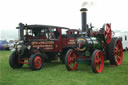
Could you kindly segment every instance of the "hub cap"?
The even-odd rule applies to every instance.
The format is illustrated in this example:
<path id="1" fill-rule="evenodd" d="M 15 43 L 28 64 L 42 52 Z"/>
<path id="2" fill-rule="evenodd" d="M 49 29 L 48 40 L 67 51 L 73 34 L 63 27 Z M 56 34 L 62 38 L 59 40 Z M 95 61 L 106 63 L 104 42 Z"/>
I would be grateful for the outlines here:
<path id="1" fill-rule="evenodd" d="M 42 60 L 40 56 L 37 56 L 34 60 L 34 67 L 38 69 L 39 68 L 42 66 Z"/>

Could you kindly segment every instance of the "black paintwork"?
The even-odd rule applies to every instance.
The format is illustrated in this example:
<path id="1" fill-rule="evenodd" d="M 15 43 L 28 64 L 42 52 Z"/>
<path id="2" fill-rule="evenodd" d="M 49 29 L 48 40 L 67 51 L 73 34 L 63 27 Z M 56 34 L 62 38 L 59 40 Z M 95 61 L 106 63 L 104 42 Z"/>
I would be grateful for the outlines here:
<path id="1" fill-rule="evenodd" d="M 82 23 L 82 30 L 83 32 L 87 32 L 87 17 L 86 19 L 87 15 L 87 12 L 86 14 L 87 9 L 86 8 L 83 8 L 79 11 L 81 11 L 81 15 Z"/>

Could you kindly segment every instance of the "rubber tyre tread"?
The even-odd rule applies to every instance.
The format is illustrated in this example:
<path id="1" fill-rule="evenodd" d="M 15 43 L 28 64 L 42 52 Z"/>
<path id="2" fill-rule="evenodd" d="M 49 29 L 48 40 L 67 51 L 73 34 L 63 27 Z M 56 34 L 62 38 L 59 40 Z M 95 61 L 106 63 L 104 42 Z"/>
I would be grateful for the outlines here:
<path id="1" fill-rule="evenodd" d="M 69 53 L 73 50 L 71 49 L 69 49 L 66 54 L 65 59 L 65 65 L 67 70 L 70 71 L 71 71 L 70 67 L 68 65 L 68 57 Z"/>
<path id="2" fill-rule="evenodd" d="M 29 64 L 30 68 L 34 71 L 36 70 L 40 70 L 43 66 L 43 58 L 41 54 L 39 53 L 34 53 L 36 54 L 32 54 L 29 59 Z M 38 68 L 38 69 L 34 67 L 34 60 L 36 56 L 40 56 L 42 60 L 42 64 L 40 68 Z"/>
<path id="3" fill-rule="evenodd" d="M 98 51 L 100 50 L 94 50 L 93 54 L 92 52 L 91 63 L 92 70 L 94 73 L 98 73 L 97 72 L 95 68 L 94 65 L 95 67 L 94 63 L 95 59 L 95 56 L 97 52 Z"/>
<path id="4" fill-rule="evenodd" d="M 20 68 L 24 65 L 22 64 L 18 64 L 18 58 L 17 60 L 18 56 L 16 53 L 17 52 L 13 52 L 10 56 L 9 59 L 9 63 L 10 67 L 14 69 L 16 68 Z"/>
<path id="5" fill-rule="evenodd" d="M 116 65 L 116 63 L 114 53 L 115 45 L 118 39 L 119 38 L 112 38 L 111 42 L 108 44 L 108 57 L 111 65 Z"/>

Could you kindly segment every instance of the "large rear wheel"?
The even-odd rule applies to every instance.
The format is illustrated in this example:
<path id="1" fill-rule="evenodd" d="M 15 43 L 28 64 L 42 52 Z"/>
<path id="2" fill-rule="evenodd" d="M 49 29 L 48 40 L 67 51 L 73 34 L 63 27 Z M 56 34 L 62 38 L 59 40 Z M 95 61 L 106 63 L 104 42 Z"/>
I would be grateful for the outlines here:
<path id="1" fill-rule="evenodd" d="M 113 65 L 117 65 L 118 66 L 122 63 L 123 57 L 123 50 L 121 40 L 117 38 L 113 38 L 111 42 L 110 43 L 109 45 L 108 43 L 108 57 L 110 61 L 111 64 Z"/>
<path id="2" fill-rule="evenodd" d="M 65 64 L 68 71 L 72 71 L 77 69 L 78 65 L 78 64 L 75 60 L 78 56 L 77 55 L 75 51 L 76 50 L 71 49 L 67 51 L 69 52 L 66 53 L 65 60 Z"/>
<path id="3" fill-rule="evenodd" d="M 95 50 L 92 55 L 91 61 L 92 71 L 96 73 L 101 73 L 103 71 L 104 65 L 104 57 L 103 53 L 99 50 Z"/>
<path id="4" fill-rule="evenodd" d="M 10 55 L 9 60 L 9 64 L 13 69 L 17 68 L 21 68 L 23 65 L 24 64 L 20 64 L 18 56 L 19 55 L 15 52 L 14 52 Z"/>
<path id="5" fill-rule="evenodd" d="M 31 54 L 29 61 L 29 65 L 32 70 L 40 70 L 41 69 L 43 65 L 43 61 L 42 57 L 40 53 L 36 53 L 32 55 Z"/>

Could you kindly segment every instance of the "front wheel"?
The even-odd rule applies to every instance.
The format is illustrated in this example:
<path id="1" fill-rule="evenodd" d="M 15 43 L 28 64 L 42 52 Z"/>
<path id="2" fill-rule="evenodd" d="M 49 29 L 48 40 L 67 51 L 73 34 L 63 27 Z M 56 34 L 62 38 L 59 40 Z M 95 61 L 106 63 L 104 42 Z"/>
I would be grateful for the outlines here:
<path id="1" fill-rule="evenodd" d="M 40 53 L 36 53 L 32 55 L 31 54 L 29 61 L 29 65 L 32 70 L 40 70 L 41 69 L 43 65 L 43 61 L 42 57 Z"/>
<path id="2" fill-rule="evenodd" d="M 97 73 L 101 73 L 103 71 L 104 65 L 104 57 L 103 53 L 99 50 L 95 50 L 92 55 L 91 62 L 91 64 L 93 72 Z"/>
<path id="3" fill-rule="evenodd" d="M 14 52 L 10 55 L 9 60 L 9 64 L 13 69 L 17 68 L 21 68 L 23 65 L 24 64 L 20 64 L 19 61 L 18 54 L 15 52 Z"/>
<path id="4" fill-rule="evenodd" d="M 78 56 L 77 55 L 75 51 L 76 50 L 71 49 L 67 51 L 69 52 L 66 53 L 65 60 L 65 65 L 68 71 L 72 71 L 77 69 L 78 65 L 78 64 L 75 60 Z"/>

